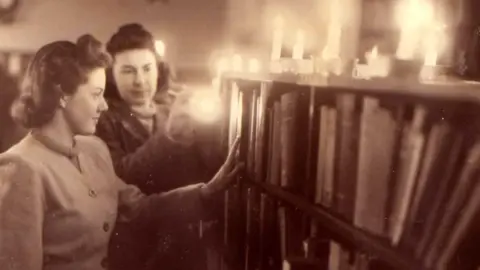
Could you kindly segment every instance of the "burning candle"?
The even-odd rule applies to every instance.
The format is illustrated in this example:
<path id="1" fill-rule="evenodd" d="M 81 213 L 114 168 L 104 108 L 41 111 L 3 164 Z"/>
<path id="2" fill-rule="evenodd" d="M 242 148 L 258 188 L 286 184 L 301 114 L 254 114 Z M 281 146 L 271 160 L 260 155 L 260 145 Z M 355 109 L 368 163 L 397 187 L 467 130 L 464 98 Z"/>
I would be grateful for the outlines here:
<path id="1" fill-rule="evenodd" d="M 327 32 L 327 42 L 326 47 L 322 53 L 322 57 L 325 56 L 325 59 L 334 59 L 340 56 L 341 41 L 342 27 L 342 9 L 340 1 L 331 1 L 329 9 L 330 17 Z"/>
<path id="2" fill-rule="evenodd" d="M 432 49 L 432 50 L 427 51 L 425 55 L 424 61 L 424 65 L 427 66 L 436 66 L 438 55 L 438 53 L 436 49 Z"/>
<path id="3" fill-rule="evenodd" d="M 224 58 L 220 58 L 222 59 L 219 59 L 216 65 L 216 77 L 221 77 L 222 73 L 223 73 L 228 70 L 229 66 L 228 59 Z"/>
<path id="4" fill-rule="evenodd" d="M 283 39 L 283 23 L 284 25 L 283 19 L 280 15 L 275 18 L 274 24 L 274 28 L 272 44 L 271 58 L 272 60 L 276 60 L 280 59 L 281 55 Z"/>
<path id="5" fill-rule="evenodd" d="M 258 60 L 254 58 L 250 58 L 248 64 L 248 72 L 252 73 L 256 73 L 260 71 L 260 64 Z"/>
<path id="6" fill-rule="evenodd" d="M 376 46 L 375 45 L 371 52 L 367 52 L 366 55 L 367 64 L 371 64 L 374 60 L 378 58 L 378 47 Z"/>
<path id="7" fill-rule="evenodd" d="M 369 76 L 372 77 L 386 77 L 388 74 L 390 70 L 390 62 L 388 57 L 379 54 L 377 45 L 373 47 L 372 51 L 366 53 L 365 57 L 367 62 Z"/>
<path id="8" fill-rule="evenodd" d="M 436 24 L 432 24 L 432 31 L 425 35 L 425 39 L 424 43 L 425 49 L 424 66 L 436 66 L 439 52 L 443 50 L 444 45 L 444 30 L 445 26 L 438 23 L 434 23 Z"/>
<path id="9" fill-rule="evenodd" d="M 298 29 L 296 37 L 296 42 L 293 49 L 293 53 L 292 58 L 295 59 L 303 59 L 304 50 L 305 42 L 305 35 L 303 31 Z"/>

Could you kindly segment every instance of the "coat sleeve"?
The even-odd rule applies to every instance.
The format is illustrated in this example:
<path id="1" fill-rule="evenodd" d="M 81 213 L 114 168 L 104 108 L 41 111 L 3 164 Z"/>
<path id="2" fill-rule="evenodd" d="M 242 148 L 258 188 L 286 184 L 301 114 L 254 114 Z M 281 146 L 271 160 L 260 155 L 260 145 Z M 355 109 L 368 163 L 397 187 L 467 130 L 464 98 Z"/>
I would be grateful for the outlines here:
<path id="1" fill-rule="evenodd" d="M 142 193 L 138 187 L 126 183 L 116 176 L 113 166 L 112 160 L 104 143 L 97 138 L 91 150 L 95 149 L 101 155 L 108 167 L 107 170 L 110 171 L 114 180 L 114 185 L 118 192 L 118 208 L 119 212 L 118 219 L 123 222 L 137 221 L 143 223 L 150 223 L 159 224 L 164 223 L 168 220 L 183 221 L 187 222 L 199 220 L 204 214 L 204 200 L 201 191 L 204 184 L 196 184 L 183 187 L 164 193 L 153 194 L 148 196 Z"/>
<path id="2" fill-rule="evenodd" d="M 141 146 L 131 153 L 126 153 L 122 147 L 118 133 L 114 124 L 111 118 L 107 116 L 101 117 L 97 127 L 96 135 L 105 142 L 109 150 L 112 159 L 116 174 L 130 184 L 139 185 L 138 181 L 147 181 L 151 173 L 165 157 L 165 156 L 173 145 L 166 143 L 161 143 L 167 141 L 163 138 L 163 134 L 158 133 L 150 138 Z"/>
<path id="3" fill-rule="evenodd" d="M 18 157 L 4 155 L 0 159 L 0 264 L 2 269 L 15 270 L 41 270 L 43 267 L 43 247 L 42 238 L 44 211 L 45 205 L 44 194 L 40 177 L 27 163 Z"/>
<path id="4" fill-rule="evenodd" d="M 118 220 L 122 222 L 134 221 L 135 222 L 159 224 L 164 224 L 168 222 L 175 222 L 176 225 L 179 222 L 192 222 L 197 221 L 203 218 L 205 213 L 204 204 L 200 190 L 204 184 L 196 184 L 183 187 L 163 193 L 154 194 L 147 196 L 143 194 L 136 186 L 126 184 L 119 179 L 117 185 L 119 192 L 119 213 Z"/>

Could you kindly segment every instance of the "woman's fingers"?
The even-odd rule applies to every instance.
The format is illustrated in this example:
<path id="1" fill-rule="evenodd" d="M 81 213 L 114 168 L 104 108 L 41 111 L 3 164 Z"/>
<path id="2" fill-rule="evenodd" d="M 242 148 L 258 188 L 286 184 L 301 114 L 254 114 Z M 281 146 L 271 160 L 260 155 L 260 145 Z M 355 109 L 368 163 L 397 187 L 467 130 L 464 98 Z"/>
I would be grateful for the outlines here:
<path id="1" fill-rule="evenodd" d="M 235 176 L 242 168 L 243 170 L 244 164 L 242 163 L 240 163 L 235 165 L 234 169 L 227 174 L 227 178 L 231 178 Z"/>
<path id="2" fill-rule="evenodd" d="M 241 138 L 237 137 L 232 145 L 232 146 L 227 157 L 225 164 L 230 165 L 235 162 L 237 154 L 240 144 L 240 139 Z"/>

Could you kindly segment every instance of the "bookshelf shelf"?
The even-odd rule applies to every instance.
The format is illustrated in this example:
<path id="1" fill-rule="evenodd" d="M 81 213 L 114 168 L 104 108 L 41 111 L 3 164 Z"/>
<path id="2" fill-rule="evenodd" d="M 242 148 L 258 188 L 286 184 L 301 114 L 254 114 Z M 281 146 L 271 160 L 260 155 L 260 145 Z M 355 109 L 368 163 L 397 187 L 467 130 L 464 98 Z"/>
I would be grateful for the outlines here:
<path id="1" fill-rule="evenodd" d="M 388 245 L 376 237 L 372 236 L 341 219 L 333 215 L 328 211 L 319 206 L 315 206 L 301 197 L 284 190 L 277 186 L 249 179 L 246 182 L 261 189 L 265 193 L 302 211 L 318 221 L 327 229 L 342 237 L 342 240 L 348 242 L 357 248 L 369 253 L 374 254 L 381 258 L 397 269 L 405 269 L 428 270 L 427 268 L 423 267 L 421 263 L 413 259 L 407 255 L 403 255 L 400 251 L 395 248 Z"/>
<path id="2" fill-rule="evenodd" d="M 261 82 L 272 82 L 292 85 L 313 87 L 318 91 L 328 91 L 345 92 L 363 95 L 373 95 L 387 97 L 387 96 L 404 99 L 417 100 L 422 99 L 429 102 L 448 101 L 455 102 L 480 103 L 480 82 L 466 81 L 442 81 L 425 83 L 391 78 L 382 78 L 369 80 L 365 80 L 335 76 L 330 77 L 311 75 L 288 75 L 256 74 L 229 73 L 224 75 L 224 79 L 239 82 L 257 84 Z"/>
<path id="3" fill-rule="evenodd" d="M 240 159 L 246 164 L 242 184 L 226 192 L 224 232 L 227 248 L 239 254 L 239 266 L 248 270 L 309 269 L 354 270 L 445 270 L 476 269 L 480 261 L 469 251 L 478 246 L 480 217 L 480 186 L 474 178 L 480 162 L 480 84 L 474 82 L 450 81 L 426 83 L 393 79 L 363 80 L 340 77 L 258 74 L 225 74 L 222 80 L 222 91 L 227 111 L 225 119 L 225 141 L 233 141 L 236 136 L 241 136 Z M 291 257 L 320 262 L 320 267 L 303 265 L 289 268 Z"/>

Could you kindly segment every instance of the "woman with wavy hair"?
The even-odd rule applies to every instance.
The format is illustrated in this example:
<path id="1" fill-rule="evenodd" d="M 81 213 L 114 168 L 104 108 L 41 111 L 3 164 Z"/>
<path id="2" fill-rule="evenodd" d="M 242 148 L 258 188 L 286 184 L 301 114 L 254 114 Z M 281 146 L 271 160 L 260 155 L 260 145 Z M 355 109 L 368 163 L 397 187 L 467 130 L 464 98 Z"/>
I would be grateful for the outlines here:
<path id="1" fill-rule="evenodd" d="M 199 219 L 209 197 L 225 188 L 233 179 L 237 169 L 234 155 L 230 154 L 222 168 L 208 183 L 190 185 L 167 192 L 145 195 L 135 186 L 127 184 L 117 176 L 107 147 L 101 140 L 93 136 L 99 117 L 108 108 L 103 96 L 106 80 L 105 69 L 109 63 L 109 56 L 100 50 L 102 44 L 87 34 L 74 43 L 67 41 L 58 41 L 43 46 L 35 55 L 27 70 L 19 97 L 12 108 L 13 118 L 31 131 L 24 139 L 0 155 L 0 263 L 1 269 L 16 270 L 94 270 L 107 269 L 108 244 L 116 221 L 160 227 L 173 219 L 187 222 Z M 232 153 L 239 147 L 233 146 Z"/>

